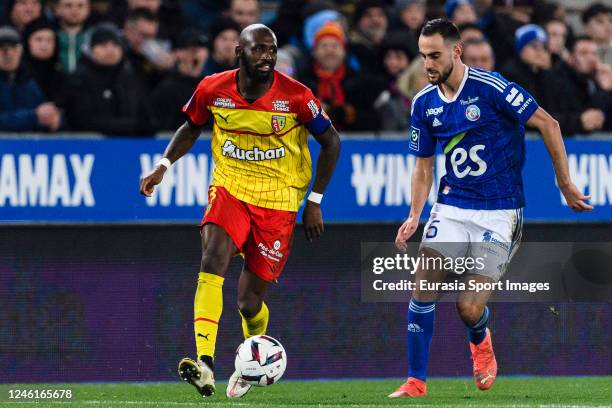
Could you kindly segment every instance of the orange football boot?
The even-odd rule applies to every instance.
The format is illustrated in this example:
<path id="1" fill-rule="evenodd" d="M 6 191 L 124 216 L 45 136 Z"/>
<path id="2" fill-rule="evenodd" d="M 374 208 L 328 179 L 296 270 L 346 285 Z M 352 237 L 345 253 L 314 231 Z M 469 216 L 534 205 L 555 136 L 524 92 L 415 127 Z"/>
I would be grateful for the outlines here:
<path id="1" fill-rule="evenodd" d="M 409 377 L 405 383 L 400 386 L 397 390 L 387 396 L 390 398 L 409 397 L 414 398 L 427 396 L 427 391 L 426 382 L 416 378 Z"/>
<path id="2" fill-rule="evenodd" d="M 495 381 L 497 374 L 497 364 L 493 349 L 490 331 L 487 327 L 486 332 L 486 337 L 480 344 L 476 345 L 470 342 L 469 344 L 472 356 L 473 364 L 473 371 L 474 381 L 477 387 L 481 390 L 486 390 L 490 389 Z"/>

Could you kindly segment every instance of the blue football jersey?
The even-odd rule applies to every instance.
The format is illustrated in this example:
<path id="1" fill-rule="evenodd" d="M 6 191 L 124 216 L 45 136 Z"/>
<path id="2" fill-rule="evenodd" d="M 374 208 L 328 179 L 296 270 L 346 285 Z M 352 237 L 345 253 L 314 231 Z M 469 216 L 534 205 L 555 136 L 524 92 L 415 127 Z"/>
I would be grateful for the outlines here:
<path id="1" fill-rule="evenodd" d="M 498 73 L 466 67 L 464 77 L 457 92 L 452 100 L 447 99 L 435 85 L 428 85 L 413 98 L 409 147 L 411 152 L 420 157 L 429 157 L 435 154 L 435 145 L 437 140 L 445 154 L 446 175 L 441 179 L 437 202 L 467 209 L 516 209 L 525 205 L 521 172 L 525 159 L 524 125 L 538 108 L 538 104 L 532 96 L 517 84 L 508 81 Z"/>

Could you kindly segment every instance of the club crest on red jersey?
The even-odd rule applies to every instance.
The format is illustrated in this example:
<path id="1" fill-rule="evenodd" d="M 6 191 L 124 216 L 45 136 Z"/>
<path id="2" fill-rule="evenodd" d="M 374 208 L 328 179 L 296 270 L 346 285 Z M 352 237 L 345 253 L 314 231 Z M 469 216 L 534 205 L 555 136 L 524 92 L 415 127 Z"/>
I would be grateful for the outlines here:
<path id="1" fill-rule="evenodd" d="M 286 124 L 286 117 L 281 115 L 273 115 L 271 119 L 271 126 L 275 133 L 280 133 L 284 128 Z"/>

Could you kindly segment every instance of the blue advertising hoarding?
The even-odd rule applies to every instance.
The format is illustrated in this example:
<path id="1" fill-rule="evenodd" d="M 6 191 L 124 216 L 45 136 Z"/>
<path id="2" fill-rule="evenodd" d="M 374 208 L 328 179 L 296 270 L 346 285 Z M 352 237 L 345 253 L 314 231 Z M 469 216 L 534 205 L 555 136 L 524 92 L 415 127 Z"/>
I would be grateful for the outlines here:
<path id="1" fill-rule="evenodd" d="M 207 192 L 212 166 L 209 140 L 199 140 L 190 152 L 172 167 L 152 198 L 146 199 L 138 194 L 139 177 L 150 169 L 160 157 L 166 145 L 167 140 L 0 139 L 0 223 L 198 223 L 207 202 Z M 345 139 L 337 169 L 325 195 L 323 206 L 326 222 L 399 222 L 407 216 L 410 199 L 410 177 L 416 158 L 410 154 L 405 140 L 355 140 Z M 566 140 L 571 177 L 582 191 L 592 196 L 591 202 L 596 208 L 591 213 L 574 214 L 565 204 L 556 186 L 551 162 L 542 140 L 526 140 L 527 158 L 523 174 L 527 204 L 525 215 L 526 221 L 564 222 L 612 221 L 612 141 L 592 140 Z M 434 202 L 438 179 L 444 174 L 443 155 L 438 155 L 436 162 L 436 179 L 424 216 L 429 214 L 429 205 Z M 318 145 L 312 140 L 310 146 L 314 162 L 318 152 Z"/>

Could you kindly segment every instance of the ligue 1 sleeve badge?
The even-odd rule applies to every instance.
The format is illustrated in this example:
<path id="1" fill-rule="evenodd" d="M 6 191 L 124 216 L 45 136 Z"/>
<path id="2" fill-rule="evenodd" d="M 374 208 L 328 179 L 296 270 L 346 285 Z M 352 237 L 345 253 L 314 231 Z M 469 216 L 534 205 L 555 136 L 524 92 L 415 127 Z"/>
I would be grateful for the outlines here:
<path id="1" fill-rule="evenodd" d="M 284 129 L 286 122 L 286 117 L 281 115 L 273 115 L 271 119 L 271 124 L 272 128 L 275 133 L 279 133 Z"/>
<path id="2" fill-rule="evenodd" d="M 476 105 L 469 105 L 466 109 L 465 114 L 466 118 L 470 121 L 476 121 L 480 118 L 481 114 L 479 107 Z"/>

